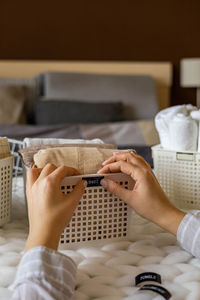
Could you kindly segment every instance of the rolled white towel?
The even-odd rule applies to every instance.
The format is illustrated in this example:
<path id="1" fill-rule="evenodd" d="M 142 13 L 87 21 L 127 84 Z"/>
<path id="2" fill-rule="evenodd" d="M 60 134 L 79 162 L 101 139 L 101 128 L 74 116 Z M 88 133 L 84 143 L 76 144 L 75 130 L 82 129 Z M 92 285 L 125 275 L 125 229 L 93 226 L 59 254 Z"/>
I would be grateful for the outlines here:
<path id="1" fill-rule="evenodd" d="M 188 114 L 189 115 L 192 111 L 196 111 L 199 109 L 197 107 L 190 104 L 187 104 L 186 107 Z"/>
<path id="2" fill-rule="evenodd" d="M 178 106 L 173 106 L 165 109 L 161 111 L 156 115 L 155 120 L 155 125 L 158 132 L 160 138 L 160 142 L 163 148 L 168 149 L 170 148 L 169 127 L 169 125 L 174 116 L 178 114 L 176 113 L 181 113 L 185 115 L 189 114 L 188 113 L 186 106 L 187 105 L 176 105 Z"/>
<path id="3" fill-rule="evenodd" d="M 178 113 L 172 120 L 169 125 L 169 134 L 170 138 L 169 149 L 177 151 L 197 151 L 197 147 L 198 129 L 197 122 L 194 120 L 189 116 L 187 116 L 182 113 Z"/>

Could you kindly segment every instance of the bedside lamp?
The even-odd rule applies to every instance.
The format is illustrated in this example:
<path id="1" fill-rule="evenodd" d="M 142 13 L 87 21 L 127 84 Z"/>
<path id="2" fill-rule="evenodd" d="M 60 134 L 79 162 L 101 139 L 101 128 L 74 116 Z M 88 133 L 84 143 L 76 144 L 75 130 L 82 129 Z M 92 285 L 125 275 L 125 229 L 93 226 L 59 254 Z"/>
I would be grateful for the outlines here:
<path id="1" fill-rule="evenodd" d="M 196 106 L 200 107 L 200 58 L 185 58 L 181 60 L 180 67 L 180 83 L 182 87 L 188 87 L 197 88 Z"/>

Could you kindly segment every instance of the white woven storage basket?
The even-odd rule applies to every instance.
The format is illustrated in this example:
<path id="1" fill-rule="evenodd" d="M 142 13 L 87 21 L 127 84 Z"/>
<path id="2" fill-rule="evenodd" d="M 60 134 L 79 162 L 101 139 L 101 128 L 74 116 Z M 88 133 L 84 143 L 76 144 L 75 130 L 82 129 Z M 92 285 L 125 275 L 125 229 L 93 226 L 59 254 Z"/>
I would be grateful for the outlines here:
<path id="1" fill-rule="evenodd" d="M 6 223 L 10 220 L 11 213 L 11 209 L 12 189 L 12 177 L 13 161 L 13 157 L 11 156 L 0 160 L 0 226 L 4 225 Z"/>
<path id="2" fill-rule="evenodd" d="M 71 192 L 75 184 L 81 179 L 87 180 L 88 184 L 85 192 L 75 212 L 69 225 L 65 229 L 61 236 L 60 243 L 60 248 L 63 249 L 82 244 L 100 244 L 106 240 L 121 240 L 127 238 L 129 234 L 131 211 L 127 204 L 115 196 L 106 191 L 100 184 L 101 179 L 105 177 L 109 178 L 117 182 L 126 189 L 132 189 L 134 184 L 132 179 L 127 175 L 120 173 L 114 173 L 116 174 L 98 175 L 97 174 L 91 175 L 87 175 L 66 177 L 62 183 L 61 190 L 65 193 Z"/>
<path id="3" fill-rule="evenodd" d="M 176 206 L 183 209 L 200 209 L 200 153 L 196 152 L 191 152 L 187 151 L 183 152 L 168 150 L 163 149 L 160 145 L 155 145 L 157 146 L 152 147 L 152 153 L 153 157 L 155 174 L 159 182 L 167 195 L 171 201 Z"/>
<path id="4" fill-rule="evenodd" d="M 113 173 L 111 174 L 106 174 L 102 175 L 94 174 L 74 176 L 66 177 L 61 184 L 61 191 L 66 194 L 71 192 L 77 182 L 82 179 L 87 180 L 88 184 L 76 210 L 75 211 L 70 223 L 61 235 L 59 246 L 60 249 L 71 249 L 75 248 L 79 245 L 86 245 L 90 244 L 101 245 L 105 240 L 109 240 L 113 241 L 126 239 L 131 234 L 129 229 L 130 227 L 132 210 L 126 203 L 115 196 L 106 191 L 100 184 L 101 179 L 108 178 L 116 182 L 127 189 L 133 189 L 134 185 L 134 182 L 131 177 L 121 173 Z M 24 187 L 26 184 L 26 175 L 28 168 L 23 164 Z"/>

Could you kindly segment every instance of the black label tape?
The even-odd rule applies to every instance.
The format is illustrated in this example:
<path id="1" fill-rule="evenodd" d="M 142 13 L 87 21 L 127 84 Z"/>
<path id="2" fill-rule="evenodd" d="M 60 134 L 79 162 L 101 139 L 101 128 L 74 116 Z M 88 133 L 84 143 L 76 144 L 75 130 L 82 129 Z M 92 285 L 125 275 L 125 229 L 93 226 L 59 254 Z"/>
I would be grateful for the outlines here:
<path id="1" fill-rule="evenodd" d="M 161 284 L 161 276 L 159 274 L 152 272 L 146 272 L 142 273 L 136 276 L 135 281 L 135 285 L 138 285 L 143 282 L 148 281 L 152 281 L 157 282 Z"/>
<path id="2" fill-rule="evenodd" d="M 105 177 L 103 176 L 97 176 L 95 177 L 82 177 L 82 181 L 83 180 L 87 181 L 87 187 L 100 186 L 101 186 L 100 181 Z"/>
<path id="3" fill-rule="evenodd" d="M 154 285 L 144 285 L 139 289 L 142 290 L 147 290 L 152 291 L 159 294 L 165 298 L 167 300 L 171 298 L 171 295 L 169 291 L 163 287 L 162 286 Z"/>

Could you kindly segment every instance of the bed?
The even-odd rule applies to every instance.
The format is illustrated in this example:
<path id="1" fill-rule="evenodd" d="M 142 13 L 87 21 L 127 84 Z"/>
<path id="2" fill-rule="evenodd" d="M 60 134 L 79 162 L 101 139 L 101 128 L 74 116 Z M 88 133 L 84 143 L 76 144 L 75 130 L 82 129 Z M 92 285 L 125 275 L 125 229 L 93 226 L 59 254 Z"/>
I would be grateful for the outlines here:
<path id="1" fill-rule="evenodd" d="M 97 137 L 101 139 L 106 143 L 116 144 L 120 148 L 124 149 L 129 148 L 134 148 L 152 165 L 150 146 L 157 144 L 159 141 L 155 128 L 153 119 L 157 111 L 170 105 L 170 89 L 172 82 L 172 65 L 167 62 L 163 63 L 151 62 L 142 63 L 126 62 L 67 62 L 45 61 L 0 61 L 0 93 L 5 86 L 19 89 L 13 92 L 22 92 L 22 88 L 25 88 L 25 103 L 20 103 L 21 106 L 24 105 L 27 122 L 24 121 L 24 114 L 18 122 L 8 122 L 12 124 L 0 124 L 0 136 L 5 136 L 16 139 L 22 140 L 26 137 L 69 138 L 73 138 L 92 139 Z M 57 100 L 73 100 L 66 105 L 76 110 L 73 103 L 76 99 L 80 102 L 75 105 L 83 105 L 82 112 L 78 115 L 73 116 L 73 122 L 69 122 L 71 114 L 61 116 L 63 109 L 61 106 L 58 112 L 57 104 L 62 105 L 60 101 L 55 102 Z M 101 114 L 98 109 L 107 105 L 107 109 L 103 109 Z M 38 116 L 38 123 L 34 119 L 35 110 Z M 5 122 L 12 120 L 13 116 L 8 116 Z M 98 112 L 92 120 L 91 116 L 96 110 Z M 39 99 L 52 100 L 55 101 L 35 101 Z M 9 104 L 8 98 L 13 91 L 11 90 L 6 99 Z M 58 116 L 54 123 L 52 119 L 56 118 L 56 110 Z M 87 107 L 84 106 L 83 101 L 87 101 Z M 59 121 L 63 118 L 63 122 L 59 125 Z M 36 110 L 35 103 L 39 103 Z M 97 124 L 97 117 L 101 116 Z M 5 116 L 0 114 L 0 119 Z M 123 108 L 123 116 L 120 115 Z M 63 108 L 66 114 L 66 107 Z M 112 116 L 108 115 L 113 112 Z"/>
<path id="2" fill-rule="evenodd" d="M 132 213 L 132 234 L 129 239 L 116 242 L 105 241 L 104 245 L 98 246 L 79 247 L 73 250 L 61 250 L 64 254 L 68 255 L 76 262 L 78 269 L 76 290 L 74 296 L 75 300 L 89 299 L 103 300 L 133 299 L 140 300 L 159 300 L 164 299 L 157 294 L 146 291 L 140 291 L 135 285 L 135 277 L 144 271 L 159 273 L 162 278 L 162 285 L 170 291 L 173 299 L 179 300 L 184 299 L 191 300 L 200 299 L 199 283 L 200 285 L 200 262 L 185 251 L 181 249 L 172 235 Z M 170 63 L 161 63 L 105 62 L 84 62 L 0 61 L 0 77 L 14 78 L 28 80 L 37 74 L 49 71 L 79 74 L 107 75 L 124 76 L 143 75 L 153 81 L 155 86 L 157 103 L 151 110 L 149 116 L 121 121 L 96 124 L 74 124 L 50 125 L 18 124 L 0 125 L 0 135 L 21 140 L 25 137 L 72 138 L 78 138 L 87 139 L 100 138 L 107 143 L 113 143 L 122 148 L 136 148 L 147 160 L 151 159 L 150 146 L 159 142 L 153 127 L 153 115 L 157 109 L 164 108 L 170 105 L 170 89 L 172 82 L 172 67 Z M 0 299 L 9 299 L 11 293 L 8 288 L 11 284 L 14 278 L 18 264 L 22 255 L 28 231 L 28 227 L 22 178 L 16 178 L 13 183 L 13 196 L 12 221 L 0 229 Z M 149 105 L 145 101 L 144 105 Z"/>

